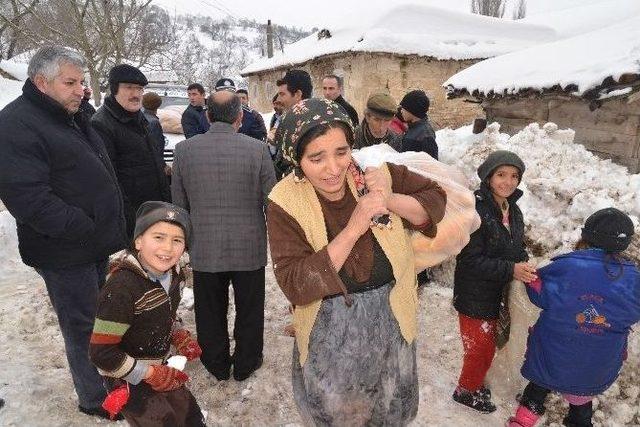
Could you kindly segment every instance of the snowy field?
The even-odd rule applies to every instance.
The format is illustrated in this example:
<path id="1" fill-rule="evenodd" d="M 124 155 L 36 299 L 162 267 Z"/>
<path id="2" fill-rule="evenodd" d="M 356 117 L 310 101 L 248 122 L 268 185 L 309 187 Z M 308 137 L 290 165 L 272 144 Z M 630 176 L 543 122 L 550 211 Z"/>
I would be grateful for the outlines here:
<path id="1" fill-rule="evenodd" d="M 586 216 L 602 206 L 613 205 L 631 214 L 636 224 L 640 211 L 640 175 L 629 175 L 625 169 L 597 158 L 572 141 L 574 132 L 549 124 L 542 128 L 534 124 L 513 137 L 500 133 L 496 125 L 491 125 L 483 135 L 471 135 L 468 128 L 438 131 L 438 140 L 443 161 L 458 166 L 475 186 L 475 169 L 491 150 L 507 147 L 524 157 L 528 169 L 521 187 L 525 193 L 520 204 L 524 213 L 531 251 L 538 263 L 550 255 L 568 249 L 578 236 L 576 230 Z M 78 413 L 60 333 L 42 281 L 33 271 L 20 264 L 13 218 L 4 210 L 0 215 L 0 312 L 0 351 L 3 368 L 0 372 L 0 394 L 8 403 L 0 412 L 0 426 L 98 426 L 111 424 Z M 420 407 L 414 426 L 501 426 L 516 407 L 515 394 L 524 386 L 517 370 L 525 347 L 521 345 L 528 321 L 535 320 L 535 313 L 517 285 L 512 295 L 514 322 L 511 345 L 498 355 L 488 379 L 493 389 L 498 410 L 491 415 L 481 415 L 450 400 L 461 365 L 461 343 L 458 335 L 457 316 L 451 305 L 452 263 L 448 262 L 437 270 L 437 283 L 422 290 L 420 298 L 418 349 L 418 365 L 420 384 Z M 293 339 L 281 333 L 289 320 L 288 304 L 276 284 L 271 267 L 267 265 L 264 366 L 247 381 L 240 383 L 233 380 L 218 382 L 196 362 L 186 366 L 192 382 L 188 385 L 206 412 L 208 425 L 299 425 L 300 421 L 291 395 L 290 366 Z M 636 330 L 630 339 L 629 358 L 618 381 L 596 401 L 595 425 L 599 427 L 640 426 L 640 335 Z M 540 425 L 559 426 L 567 406 L 556 396 L 551 396 L 548 414 Z M 192 292 L 187 288 L 180 311 L 189 328 L 195 331 Z M 637 238 L 632 256 L 639 259 Z"/>

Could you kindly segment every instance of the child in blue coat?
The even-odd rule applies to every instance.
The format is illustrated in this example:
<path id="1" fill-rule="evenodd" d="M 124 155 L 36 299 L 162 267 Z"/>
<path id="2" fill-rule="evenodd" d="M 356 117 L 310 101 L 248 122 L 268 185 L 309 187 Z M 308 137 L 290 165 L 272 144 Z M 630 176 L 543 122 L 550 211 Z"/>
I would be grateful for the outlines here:
<path id="1" fill-rule="evenodd" d="M 613 207 L 594 212 L 586 221 L 579 241 L 574 252 L 554 258 L 552 263 L 538 270 L 539 279 L 526 286 L 530 300 L 542 310 L 538 320 L 530 331 L 522 374 L 530 382 L 525 389 L 515 416 L 509 419 L 509 427 L 532 427 L 545 410 L 543 401 L 551 391 L 560 392 L 570 404 L 569 412 L 564 421 L 565 426 L 592 426 L 592 399 L 604 391 L 616 380 L 626 356 L 627 340 L 631 326 L 640 320 L 640 274 L 635 264 L 619 256 L 630 244 L 634 231 L 633 223 L 627 215 Z"/>

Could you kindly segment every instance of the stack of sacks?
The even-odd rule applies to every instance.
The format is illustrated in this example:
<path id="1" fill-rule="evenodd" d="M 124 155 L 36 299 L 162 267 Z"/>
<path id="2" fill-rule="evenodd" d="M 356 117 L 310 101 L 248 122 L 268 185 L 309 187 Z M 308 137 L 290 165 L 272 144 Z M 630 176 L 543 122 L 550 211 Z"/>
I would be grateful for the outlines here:
<path id="1" fill-rule="evenodd" d="M 416 271 L 421 271 L 428 267 L 434 266 L 451 257 L 456 256 L 469 241 L 471 233 L 478 229 L 480 225 L 480 219 L 475 208 L 475 199 L 473 192 L 469 190 L 469 184 L 464 174 L 454 167 L 441 163 L 424 152 L 411 152 L 399 153 L 387 144 L 380 144 L 353 151 L 353 158 L 363 170 L 368 167 L 378 167 L 385 162 L 407 166 L 411 170 L 436 182 L 443 188 L 447 195 L 447 202 L 444 218 L 438 225 L 437 235 L 433 238 L 429 238 L 420 233 L 410 230 L 415 257 L 415 265 Z"/>

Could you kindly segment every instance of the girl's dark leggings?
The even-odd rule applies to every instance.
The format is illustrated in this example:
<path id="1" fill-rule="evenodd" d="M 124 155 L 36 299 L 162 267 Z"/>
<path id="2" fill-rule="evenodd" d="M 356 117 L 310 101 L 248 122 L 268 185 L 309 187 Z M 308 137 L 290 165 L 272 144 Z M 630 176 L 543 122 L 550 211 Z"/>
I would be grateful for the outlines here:
<path id="1" fill-rule="evenodd" d="M 548 389 L 530 382 L 525 389 L 519 403 L 539 415 L 543 415 L 545 411 L 544 403 L 547 395 L 552 391 Z M 563 420 L 563 425 L 570 427 L 592 427 L 591 417 L 593 413 L 592 402 L 587 403 L 579 406 L 570 404 L 568 415 Z"/>

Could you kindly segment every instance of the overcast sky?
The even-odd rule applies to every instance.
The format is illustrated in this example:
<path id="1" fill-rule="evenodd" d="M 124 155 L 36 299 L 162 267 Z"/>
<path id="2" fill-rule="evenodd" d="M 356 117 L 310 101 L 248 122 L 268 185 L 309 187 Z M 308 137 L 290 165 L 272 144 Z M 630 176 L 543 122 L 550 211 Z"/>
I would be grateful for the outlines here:
<path id="1" fill-rule="evenodd" d="M 266 22 L 270 18 L 275 24 L 297 26 L 309 29 L 343 22 L 345 18 L 357 20 L 358 11 L 364 8 L 379 8 L 402 2 L 419 3 L 461 11 L 469 11 L 471 0 L 297 0 L 175 0 L 154 0 L 154 3 L 161 5 L 171 12 L 209 15 L 213 17 L 231 16 L 251 18 Z M 600 2 L 608 0 L 527 0 L 527 10 L 529 14 L 539 13 L 549 10 Z"/>

